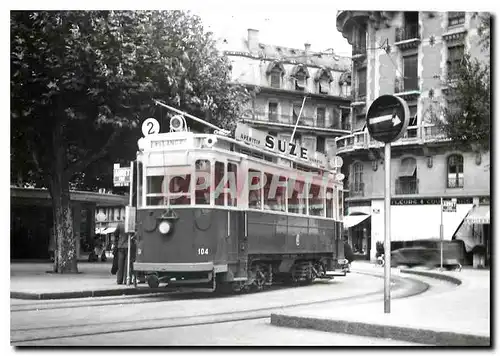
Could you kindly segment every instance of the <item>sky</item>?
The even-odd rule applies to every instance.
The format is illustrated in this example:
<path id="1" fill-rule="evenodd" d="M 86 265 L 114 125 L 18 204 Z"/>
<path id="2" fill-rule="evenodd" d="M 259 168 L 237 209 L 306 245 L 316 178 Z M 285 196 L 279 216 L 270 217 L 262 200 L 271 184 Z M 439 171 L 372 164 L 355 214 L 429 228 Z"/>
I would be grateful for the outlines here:
<path id="1" fill-rule="evenodd" d="M 224 11 L 216 11 L 210 8 L 202 9 L 193 9 L 192 12 L 200 16 L 206 28 L 214 33 L 217 38 L 225 38 L 229 41 L 241 38 L 246 38 L 248 28 L 259 30 L 259 42 L 262 43 L 294 48 L 303 49 L 305 43 L 311 44 L 311 50 L 320 52 L 332 48 L 337 55 L 351 56 L 351 47 L 347 41 L 336 28 L 336 17 L 337 9 L 330 7 L 309 7 L 302 11 L 292 10 L 283 11 L 274 8 L 268 9 L 263 8 L 246 11 L 228 9 Z"/>

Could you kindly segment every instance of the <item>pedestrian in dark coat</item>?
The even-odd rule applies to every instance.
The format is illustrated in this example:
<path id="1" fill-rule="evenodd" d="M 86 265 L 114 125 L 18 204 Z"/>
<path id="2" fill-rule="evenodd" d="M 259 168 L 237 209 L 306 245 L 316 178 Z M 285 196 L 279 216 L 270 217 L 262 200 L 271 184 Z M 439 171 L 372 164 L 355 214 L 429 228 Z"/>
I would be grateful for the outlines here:
<path id="1" fill-rule="evenodd" d="M 115 236 L 117 243 L 118 256 L 117 261 L 118 266 L 117 273 L 117 284 L 122 284 L 126 283 L 126 263 L 128 248 L 128 236 L 125 232 L 125 228 L 123 222 L 120 222 L 117 227 L 115 232 Z"/>

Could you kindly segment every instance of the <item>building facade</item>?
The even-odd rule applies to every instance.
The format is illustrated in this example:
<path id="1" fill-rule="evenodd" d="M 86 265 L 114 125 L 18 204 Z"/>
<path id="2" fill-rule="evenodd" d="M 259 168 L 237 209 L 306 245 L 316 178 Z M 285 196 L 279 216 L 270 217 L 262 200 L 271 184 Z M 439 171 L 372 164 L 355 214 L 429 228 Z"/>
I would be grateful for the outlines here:
<path id="1" fill-rule="evenodd" d="M 311 150 L 326 153 L 335 153 L 335 138 L 351 133 L 348 119 L 350 112 L 350 81 L 351 65 L 350 58 L 337 56 L 333 53 L 312 52 L 308 43 L 303 50 L 259 43 L 258 30 L 249 29 L 247 37 L 238 42 L 225 45 L 223 49 L 232 66 L 232 81 L 246 86 L 252 94 L 252 102 L 241 119 L 244 123 L 272 134 L 283 140 L 290 141 L 299 114 L 300 119 L 293 139 L 296 143 Z"/>
<path id="2" fill-rule="evenodd" d="M 402 138 L 391 144 L 391 241 L 440 238 L 441 212 L 441 199 L 453 201 L 456 205 L 455 212 L 443 212 L 444 240 L 458 239 L 464 241 L 466 251 L 471 253 L 479 247 L 483 247 L 488 264 L 490 252 L 489 199 L 490 195 L 490 154 L 478 150 L 452 149 L 449 140 L 430 122 L 433 108 L 446 106 L 446 77 L 458 66 L 465 53 L 484 61 L 489 61 L 489 56 L 480 49 L 478 31 L 480 20 L 478 13 L 453 12 L 395 12 L 373 11 L 340 11 L 337 15 L 337 28 L 352 46 L 352 97 L 349 134 L 336 139 L 337 154 L 343 158 L 344 166 L 347 215 L 344 224 L 348 229 L 350 243 L 364 258 L 374 260 L 376 256 L 376 243 L 384 241 L 384 147 L 382 143 L 372 140 L 366 129 L 366 111 L 376 98 L 385 94 L 397 95 L 407 101 L 410 111 L 410 121 L 407 131 Z"/>
<path id="3" fill-rule="evenodd" d="M 52 201 L 49 193 L 46 189 L 10 187 L 11 201 L 11 238 L 10 242 L 11 254 L 11 260 L 36 259 L 49 259 L 49 254 L 50 235 L 53 228 L 53 220 Z M 116 210 L 121 209 L 122 216 L 124 216 L 124 207 L 128 201 L 128 197 L 110 194 L 101 194 L 93 192 L 70 191 L 70 196 L 73 221 L 73 232 L 77 240 L 76 251 L 79 259 L 86 259 L 94 243 L 95 234 L 100 232 L 99 228 L 104 226 L 102 222 L 97 219 L 98 212 L 103 210 L 108 211 L 109 222 L 105 222 L 107 228 L 113 228 L 117 217 Z"/>

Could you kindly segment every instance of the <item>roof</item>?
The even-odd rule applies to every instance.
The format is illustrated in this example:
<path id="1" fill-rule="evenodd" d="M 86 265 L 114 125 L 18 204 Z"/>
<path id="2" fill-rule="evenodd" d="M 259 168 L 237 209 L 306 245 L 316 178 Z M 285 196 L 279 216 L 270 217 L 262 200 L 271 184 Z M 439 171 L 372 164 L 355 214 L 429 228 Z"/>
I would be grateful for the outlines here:
<path id="1" fill-rule="evenodd" d="M 93 192 L 79 191 L 70 191 L 70 201 L 95 203 L 98 206 L 123 206 L 128 204 L 128 196 L 109 194 L 105 194 Z M 31 188 L 11 187 L 11 198 L 47 200 L 51 199 L 50 193 L 47 189 Z"/>

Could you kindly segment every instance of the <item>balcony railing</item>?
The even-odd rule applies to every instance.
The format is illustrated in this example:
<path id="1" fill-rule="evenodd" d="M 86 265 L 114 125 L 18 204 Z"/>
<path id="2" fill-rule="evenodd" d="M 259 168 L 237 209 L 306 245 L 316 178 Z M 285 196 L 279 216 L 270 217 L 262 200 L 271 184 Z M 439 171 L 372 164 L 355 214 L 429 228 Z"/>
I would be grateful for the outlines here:
<path id="1" fill-rule="evenodd" d="M 419 181 L 420 180 L 416 179 L 401 178 L 396 180 L 395 189 L 395 193 L 396 195 L 409 194 L 418 194 L 418 185 Z"/>
<path id="2" fill-rule="evenodd" d="M 400 42 L 415 39 L 420 39 L 419 29 L 419 25 L 415 23 L 416 24 L 408 24 L 403 27 L 397 28 L 396 29 L 396 37 L 395 42 Z"/>
<path id="3" fill-rule="evenodd" d="M 288 125 L 295 125 L 297 119 L 295 116 L 287 115 L 270 114 L 263 112 L 254 112 L 252 117 L 245 118 L 243 121 L 259 122 L 264 123 L 270 123 Z M 337 130 L 343 130 L 339 125 L 338 119 L 333 121 L 336 121 L 332 124 L 330 124 L 323 118 L 319 119 L 312 117 L 301 116 L 298 126 L 306 126 L 310 127 L 330 129 Z"/>
<path id="4" fill-rule="evenodd" d="M 450 188 L 463 188 L 464 186 L 464 179 L 463 177 L 459 177 L 457 178 L 448 178 L 448 183 L 447 187 Z"/>
<path id="5" fill-rule="evenodd" d="M 366 49 L 366 44 L 360 45 L 361 44 L 356 44 L 352 46 L 352 54 L 353 56 L 366 54 L 367 48 Z"/>
<path id="6" fill-rule="evenodd" d="M 360 184 L 356 186 L 352 184 L 351 183 L 348 187 L 349 191 L 349 197 L 363 197 L 364 195 L 364 183 L 360 183 Z"/>
<path id="7" fill-rule="evenodd" d="M 412 91 L 419 91 L 419 77 L 411 77 L 407 78 L 403 78 L 405 79 L 397 78 L 395 79 L 394 86 L 394 92 L 396 93 L 400 93 Z"/>
<path id="8" fill-rule="evenodd" d="M 398 146 L 412 144 L 423 144 L 428 142 L 445 141 L 449 140 L 444 133 L 441 132 L 437 126 L 433 125 L 425 124 L 426 125 L 409 126 L 403 137 L 392 143 L 393 146 Z M 339 153 L 357 150 L 359 149 L 378 148 L 383 147 L 383 143 L 373 140 L 367 131 L 363 131 L 340 137 L 336 139 L 337 151 Z"/>

